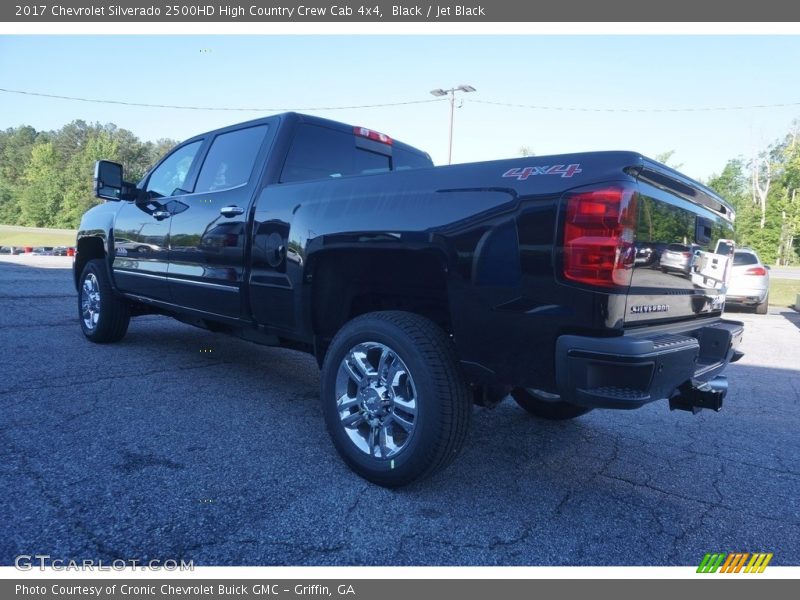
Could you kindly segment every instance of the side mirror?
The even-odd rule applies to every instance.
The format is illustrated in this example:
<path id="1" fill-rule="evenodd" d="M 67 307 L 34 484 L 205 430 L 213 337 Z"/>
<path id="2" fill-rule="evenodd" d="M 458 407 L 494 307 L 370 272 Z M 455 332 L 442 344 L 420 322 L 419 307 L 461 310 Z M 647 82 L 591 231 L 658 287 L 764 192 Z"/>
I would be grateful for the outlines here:
<path id="1" fill-rule="evenodd" d="M 94 188 L 95 196 L 103 199 L 116 201 L 121 199 L 123 186 L 123 169 L 121 164 L 105 160 L 101 160 L 96 162 L 94 178 Z"/>

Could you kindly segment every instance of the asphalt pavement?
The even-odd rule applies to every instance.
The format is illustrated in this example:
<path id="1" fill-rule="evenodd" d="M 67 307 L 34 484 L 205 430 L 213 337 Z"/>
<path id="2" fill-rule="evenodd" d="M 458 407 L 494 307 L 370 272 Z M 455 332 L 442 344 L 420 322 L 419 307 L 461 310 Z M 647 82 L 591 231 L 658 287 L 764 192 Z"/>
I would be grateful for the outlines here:
<path id="1" fill-rule="evenodd" d="M 736 312 L 728 316 L 745 321 L 744 359 L 729 367 L 730 392 L 721 413 L 670 412 L 663 401 L 634 411 L 594 411 L 572 422 L 552 423 L 534 420 L 508 399 L 492 410 L 475 407 L 468 444 L 457 461 L 433 478 L 394 492 L 371 485 L 350 472 L 335 453 L 325 430 L 318 397 L 319 375 L 314 359 L 302 353 L 258 346 L 153 316 L 134 319 L 125 340 L 115 345 L 91 345 L 81 334 L 67 257 L 1 257 L 0 268 L 0 565 L 10 565 L 18 554 L 45 554 L 64 559 L 185 559 L 200 565 L 697 565 L 706 552 L 774 552 L 773 565 L 800 565 L 800 376 L 800 314 L 783 308 L 764 316 Z"/>

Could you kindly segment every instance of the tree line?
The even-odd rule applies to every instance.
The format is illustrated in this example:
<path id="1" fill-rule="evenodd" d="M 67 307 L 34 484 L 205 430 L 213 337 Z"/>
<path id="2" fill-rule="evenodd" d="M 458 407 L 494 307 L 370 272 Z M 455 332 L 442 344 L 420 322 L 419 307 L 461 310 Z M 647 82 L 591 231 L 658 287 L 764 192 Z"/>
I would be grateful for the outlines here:
<path id="1" fill-rule="evenodd" d="M 0 224 L 42 227 L 76 228 L 84 211 L 98 202 L 92 191 L 93 166 L 96 160 L 104 158 L 123 163 L 127 180 L 136 181 L 176 142 L 172 140 L 142 141 L 130 131 L 111 124 L 90 124 L 77 119 L 56 131 L 38 131 L 29 126 L 21 126 L 0 131 Z M 729 160 L 722 172 L 704 182 L 732 203 L 737 211 L 735 226 L 737 245 L 753 247 L 767 264 L 797 264 L 800 260 L 800 155 L 800 123 L 796 122 L 786 135 L 755 156 L 748 158 L 740 157 Z M 668 152 L 656 157 L 667 163 L 674 153 Z M 522 155 L 534 155 L 526 146 Z"/>
<path id="2" fill-rule="evenodd" d="M 747 246 L 756 250 L 764 263 L 778 265 L 791 265 L 800 262 L 800 173 L 800 122 L 795 122 L 787 134 L 756 155 L 747 159 L 741 157 L 729 160 L 721 174 L 712 176 L 706 184 L 732 203 L 736 210 L 735 232 L 737 246 Z"/>
<path id="3" fill-rule="evenodd" d="M 39 131 L 25 125 L 0 131 L 0 224 L 41 227 L 76 228 L 83 213 L 99 201 L 93 196 L 92 183 L 95 161 L 102 158 L 122 162 L 127 180 L 138 181 L 152 164 L 177 142 L 173 140 L 142 141 L 130 131 L 111 124 L 90 124 L 77 119 L 56 131 Z"/>

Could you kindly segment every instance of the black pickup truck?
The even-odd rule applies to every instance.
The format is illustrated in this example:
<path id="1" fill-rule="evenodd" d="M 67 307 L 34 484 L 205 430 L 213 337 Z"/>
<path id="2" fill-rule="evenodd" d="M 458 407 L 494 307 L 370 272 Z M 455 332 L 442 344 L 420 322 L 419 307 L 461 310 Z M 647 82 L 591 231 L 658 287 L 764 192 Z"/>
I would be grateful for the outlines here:
<path id="1" fill-rule="evenodd" d="M 313 353 L 321 368 L 321 403 L 331 438 L 342 457 L 359 475 L 384 486 L 399 486 L 436 472 L 453 460 L 466 439 L 473 403 L 490 407 L 510 395 L 528 412 L 545 419 L 570 419 L 596 408 L 630 409 L 660 399 L 676 410 L 720 409 L 727 387 L 719 372 L 738 357 L 743 324 L 721 318 L 732 254 L 733 209 L 713 191 L 665 166 L 633 152 L 596 152 L 434 167 L 428 155 L 376 131 L 289 112 L 194 136 L 171 151 L 136 185 L 125 182 L 120 164 L 100 160 L 95 170 L 95 195 L 108 201 L 84 214 L 78 233 L 74 272 L 81 329 L 89 340 L 100 343 L 121 341 L 133 316 L 156 313 L 263 344 L 280 345 Z M 677 243 L 688 249 L 661 269 L 661 254 Z"/>

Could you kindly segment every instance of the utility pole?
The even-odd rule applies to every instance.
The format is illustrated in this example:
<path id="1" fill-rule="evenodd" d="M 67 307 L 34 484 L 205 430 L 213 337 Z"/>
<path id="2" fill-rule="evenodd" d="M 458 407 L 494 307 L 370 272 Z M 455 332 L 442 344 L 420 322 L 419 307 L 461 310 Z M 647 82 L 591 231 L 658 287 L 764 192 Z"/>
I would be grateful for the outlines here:
<path id="1" fill-rule="evenodd" d="M 452 163 L 452 152 L 453 138 L 455 98 L 455 92 L 462 92 L 467 93 L 476 91 L 476 89 L 469 85 L 460 85 L 460 86 L 447 89 L 436 89 L 429 92 L 433 95 L 438 97 L 449 96 L 450 106 L 449 146 L 448 157 L 448 165 Z"/>

